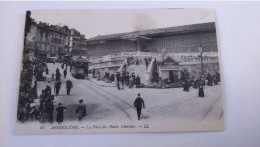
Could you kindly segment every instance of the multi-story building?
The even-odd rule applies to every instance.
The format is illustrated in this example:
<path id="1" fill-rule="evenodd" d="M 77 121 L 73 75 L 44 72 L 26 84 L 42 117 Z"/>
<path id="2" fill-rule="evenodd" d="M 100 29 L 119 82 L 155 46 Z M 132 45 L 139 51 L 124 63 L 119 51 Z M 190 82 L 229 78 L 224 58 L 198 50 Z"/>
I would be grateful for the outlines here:
<path id="1" fill-rule="evenodd" d="M 34 41 L 35 45 L 36 56 L 39 58 L 56 57 L 60 57 L 66 54 L 67 49 L 68 39 L 69 30 L 67 26 L 63 26 L 63 27 L 56 25 L 50 25 L 46 23 L 41 23 L 41 22 L 37 24 L 36 25 L 37 29 L 35 39 Z"/>
<path id="2" fill-rule="evenodd" d="M 69 29 L 68 26 L 49 25 L 49 24 L 40 22 L 33 27 L 37 27 L 35 35 L 34 42 L 35 53 L 38 58 L 57 57 L 61 57 L 65 55 L 65 54 L 80 55 L 85 55 L 86 51 L 86 41 L 85 36 L 80 34 L 77 30 L 73 29 Z"/>
<path id="3" fill-rule="evenodd" d="M 86 55 L 86 51 L 87 49 L 85 35 L 80 34 L 80 32 L 78 32 L 78 31 L 74 29 L 70 29 L 69 38 L 69 51 L 71 55 L 75 55 L 78 56 L 82 55 Z"/>

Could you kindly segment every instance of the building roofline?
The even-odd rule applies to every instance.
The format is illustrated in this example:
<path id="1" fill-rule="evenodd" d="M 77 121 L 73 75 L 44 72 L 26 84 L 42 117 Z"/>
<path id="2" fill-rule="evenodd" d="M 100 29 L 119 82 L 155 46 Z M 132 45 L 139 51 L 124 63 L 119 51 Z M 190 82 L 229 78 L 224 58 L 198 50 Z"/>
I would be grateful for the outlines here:
<path id="1" fill-rule="evenodd" d="M 215 26 L 215 22 L 209 22 L 207 23 L 203 23 L 186 25 L 171 27 L 154 29 L 137 31 L 130 32 L 120 33 L 105 35 L 98 35 L 98 36 L 87 39 L 87 41 L 94 41 L 107 40 L 111 40 L 130 39 L 135 39 L 139 37 L 161 35 L 170 34 L 187 33 L 203 31 L 211 31 L 216 29 Z"/>

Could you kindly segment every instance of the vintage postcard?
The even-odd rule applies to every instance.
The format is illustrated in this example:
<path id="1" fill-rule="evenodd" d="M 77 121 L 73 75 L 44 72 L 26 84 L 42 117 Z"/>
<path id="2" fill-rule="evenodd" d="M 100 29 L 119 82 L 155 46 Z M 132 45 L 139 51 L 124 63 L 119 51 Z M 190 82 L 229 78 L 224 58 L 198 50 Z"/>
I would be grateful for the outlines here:
<path id="1" fill-rule="evenodd" d="M 146 132 L 210 131 L 224 131 L 224 114 L 221 89 L 222 85 L 219 61 L 214 9 L 181 9 L 139 9 L 95 10 L 31 10 L 26 12 L 26 18 L 24 34 L 23 54 L 21 64 L 19 87 L 17 99 L 17 110 L 15 126 L 15 134 L 76 134 L 99 133 Z"/>

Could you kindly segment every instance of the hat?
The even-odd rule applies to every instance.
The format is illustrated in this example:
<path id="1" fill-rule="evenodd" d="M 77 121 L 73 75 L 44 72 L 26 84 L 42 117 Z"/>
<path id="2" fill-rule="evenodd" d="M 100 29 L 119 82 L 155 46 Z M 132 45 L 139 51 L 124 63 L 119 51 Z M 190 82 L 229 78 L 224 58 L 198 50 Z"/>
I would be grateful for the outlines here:
<path id="1" fill-rule="evenodd" d="M 82 103 L 83 101 L 83 99 L 81 99 L 80 98 L 79 103 Z"/>

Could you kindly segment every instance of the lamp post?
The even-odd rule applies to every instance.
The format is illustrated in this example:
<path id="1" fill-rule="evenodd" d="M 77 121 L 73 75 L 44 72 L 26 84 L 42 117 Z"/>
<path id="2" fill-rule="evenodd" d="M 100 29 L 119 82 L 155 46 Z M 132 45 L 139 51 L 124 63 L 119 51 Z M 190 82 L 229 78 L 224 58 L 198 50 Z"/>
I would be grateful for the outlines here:
<path id="1" fill-rule="evenodd" d="M 201 44 L 198 48 L 200 53 L 201 61 L 201 74 L 205 73 L 204 72 L 203 67 L 203 59 L 202 54 L 203 52 Z"/>

